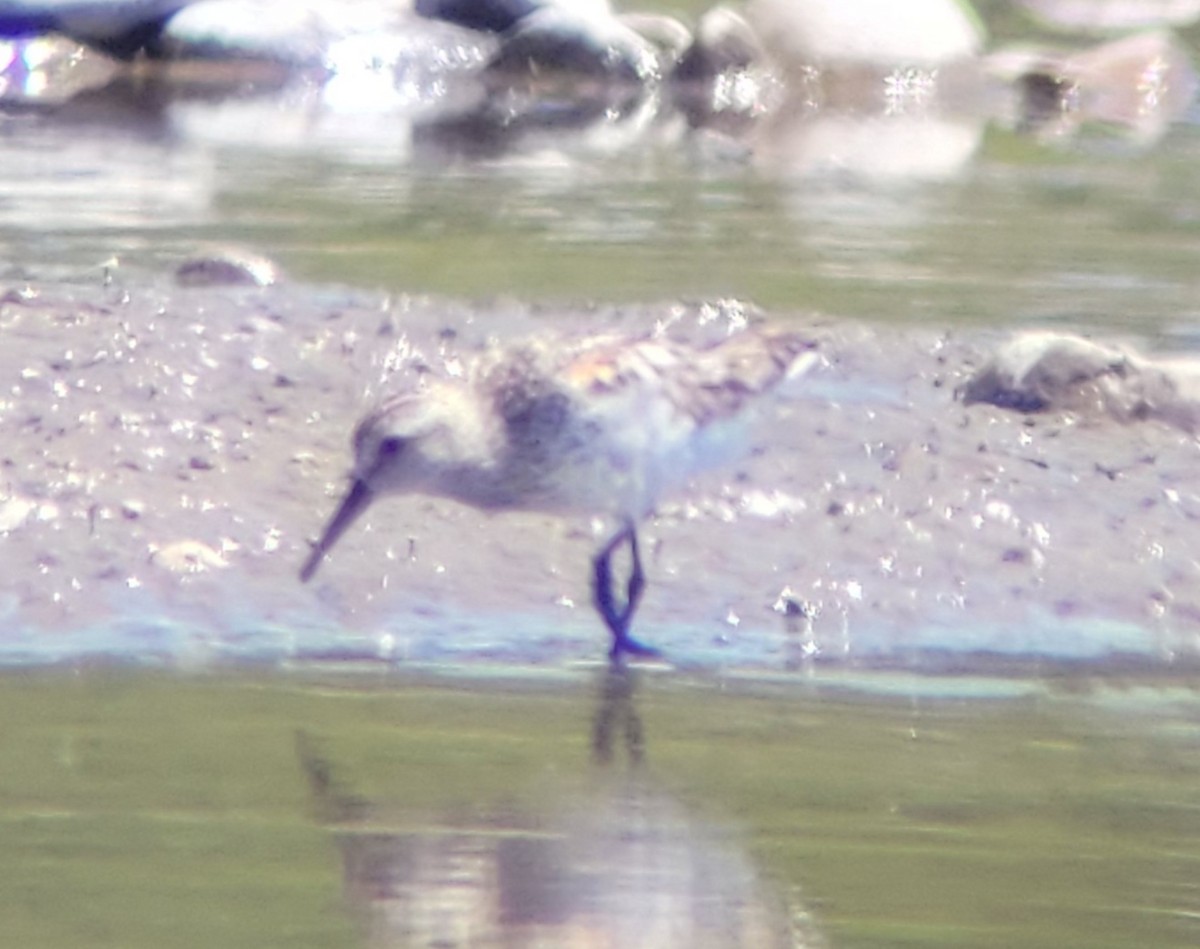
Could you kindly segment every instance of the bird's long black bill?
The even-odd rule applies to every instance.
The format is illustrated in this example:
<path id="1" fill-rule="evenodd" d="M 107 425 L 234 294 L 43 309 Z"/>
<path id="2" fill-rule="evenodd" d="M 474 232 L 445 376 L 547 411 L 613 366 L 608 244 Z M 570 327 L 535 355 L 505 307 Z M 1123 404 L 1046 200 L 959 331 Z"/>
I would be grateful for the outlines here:
<path id="1" fill-rule="evenodd" d="M 321 536 L 314 546 L 299 575 L 301 582 L 308 582 L 315 573 L 324 557 L 342 535 L 370 504 L 373 494 L 364 480 L 355 480 L 337 510 L 327 524 Z"/>

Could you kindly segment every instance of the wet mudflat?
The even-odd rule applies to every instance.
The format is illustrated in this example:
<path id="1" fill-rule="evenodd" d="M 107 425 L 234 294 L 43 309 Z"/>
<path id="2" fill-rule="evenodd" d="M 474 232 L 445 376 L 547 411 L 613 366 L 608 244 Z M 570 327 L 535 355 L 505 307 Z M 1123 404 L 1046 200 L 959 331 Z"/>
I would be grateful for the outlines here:
<path id="1" fill-rule="evenodd" d="M 458 373 L 493 339 L 590 332 L 597 324 L 635 336 L 661 329 L 694 338 L 728 333 L 747 319 L 770 319 L 808 331 L 819 344 L 822 363 L 774 400 L 742 459 L 667 500 L 646 530 L 651 590 L 639 622 L 675 661 L 777 669 L 797 661 L 927 667 L 1000 658 L 1193 663 L 1200 615 L 1193 537 L 1200 499 L 1190 476 L 1197 448 L 1190 431 L 1155 419 L 1130 423 L 1073 412 L 1025 413 L 964 402 L 956 391 L 991 358 L 998 335 L 979 331 L 896 330 L 806 314 L 763 314 L 737 301 L 554 311 L 516 303 L 482 307 L 434 298 L 394 297 L 333 288 L 178 288 L 163 280 L 159 286 L 27 287 L 0 306 L 10 345 L 2 357 L 13 388 L 4 418 L 8 658 L 17 663 L 102 655 L 175 662 L 336 654 L 387 661 L 507 656 L 518 663 L 592 659 L 604 637 L 590 607 L 587 562 L 596 544 L 588 518 L 484 512 L 418 495 L 381 503 L 336 551 L 313 585 L 300 586 L 296 571 L 345 482 L 352 426 L 380 394 L 425 372 Z"/>

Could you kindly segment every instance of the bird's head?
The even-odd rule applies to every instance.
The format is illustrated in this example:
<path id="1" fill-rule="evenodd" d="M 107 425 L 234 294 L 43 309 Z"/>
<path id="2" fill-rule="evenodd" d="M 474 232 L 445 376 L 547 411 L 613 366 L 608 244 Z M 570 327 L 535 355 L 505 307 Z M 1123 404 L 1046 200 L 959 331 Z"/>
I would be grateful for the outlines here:
<path id="1" fill-rule="evenodd" d="M 376 498 L 382 495 L 422 492 L 439 493 L 439 484 L 455 469 L 469 462 L 471 455 L 478 450 L 478 416 L 466 395 L 457 387 L 443 382 L 393 396 L 363 418 L 353 434 L 354 462 L 350 486 L 301 570 L 301 581 L 309 580 L 325 555 Z"/>

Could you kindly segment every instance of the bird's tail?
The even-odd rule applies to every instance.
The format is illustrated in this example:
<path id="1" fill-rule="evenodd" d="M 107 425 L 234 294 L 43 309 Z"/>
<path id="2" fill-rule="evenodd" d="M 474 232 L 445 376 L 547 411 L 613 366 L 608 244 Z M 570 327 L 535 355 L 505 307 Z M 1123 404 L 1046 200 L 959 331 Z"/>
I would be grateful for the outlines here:
<path id="1" fill-rule="evenodd" d="M 773 360 L 782 371 L 782 377 L 777 381 L 781 382 L 794 379 L 805 374 L 813 368 L 819 360 L 816 342 L 808 337 L 798 333 L 781 331 L 767 336 L 766 344 Z"/>

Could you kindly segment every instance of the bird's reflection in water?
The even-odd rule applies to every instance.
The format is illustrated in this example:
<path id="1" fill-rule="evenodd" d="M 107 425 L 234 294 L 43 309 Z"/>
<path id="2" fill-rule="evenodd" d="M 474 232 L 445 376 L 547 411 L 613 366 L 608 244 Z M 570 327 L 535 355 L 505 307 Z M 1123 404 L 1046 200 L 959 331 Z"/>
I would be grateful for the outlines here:
<path id="1" fill-rule="evenodd" d="M 602 767 L 612 765 L 614 733 L 618 733 L 623 740 L 631 767 L 641 767 L 645 758 L 645 739 L 641 719 L 636 707 L 635 696 L 638 680 L 636 671 L 623 664 L 609 664 L 600 678 L 600 698 L 595 716 L 592 737 L 593 762 Z"/>
<path id="2" fill-rule="evenodd" d="M 308 735 L 300 735 L 297 749 L 321 815 L 334 823 L 343 861 L 345 895 L 352 909 L 365 920 L 368 945 L 375 947 L 613 947 L 618 949 L 689 947 L 807 947 L 824 945 L 799 901 L 783 898 L 766 883 L 733 838 L 697 821 L 652 782 L 646 762 L 646 738 L 637 709 L 638 672 L 615 666 L 601 673 L 591 746 L 597 773 L 593 792 L 555 808 L 551 814 L 519 814 L 494 804 L 494 818 L 469 824 L 425 821 L 419 826 L 385 825 L 377 816 L 392 809 L 387 802 L 366 802 L 351 792 Z"/>

